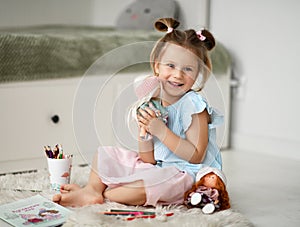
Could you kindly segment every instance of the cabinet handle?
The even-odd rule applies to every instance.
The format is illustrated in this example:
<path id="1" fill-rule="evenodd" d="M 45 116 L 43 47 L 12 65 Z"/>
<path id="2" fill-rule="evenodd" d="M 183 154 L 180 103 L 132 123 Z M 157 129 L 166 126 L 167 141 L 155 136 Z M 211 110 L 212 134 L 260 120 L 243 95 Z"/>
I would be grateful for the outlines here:
<path id="1" fill-rule="evenodd" d="M 57 115 L 53 115 L 51 118 L 52 122 L 56 124 L 57 123 L 59 122 L 59 116 Z"/>

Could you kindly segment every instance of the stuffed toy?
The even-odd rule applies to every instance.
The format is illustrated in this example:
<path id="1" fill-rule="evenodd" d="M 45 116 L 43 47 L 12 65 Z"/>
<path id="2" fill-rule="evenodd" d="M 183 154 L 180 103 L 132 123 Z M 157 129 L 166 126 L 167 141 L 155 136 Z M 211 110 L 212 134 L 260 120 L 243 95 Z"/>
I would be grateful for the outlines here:
<path id="1" fill-rule="evenodd" d="M 158 76 L 149 76 L 144 79 L 138 82 L 135 88 L 135 92 L 137 97 L 138 97 L 138 101 L 135 106 L 136 110 L 134 114 L 138 114 L 138 110 L 141 109 L 139 108 L 144 109 L 148 107 L 154 111 L 157 117 L 161 120 L 166 124 L 167 123 L 168 113 L 166 109 L 161 104 L 161 100 L 158 98 L 160 93 L 160 83 L 157 77 Z M 147 133 L 145 129 L 141 128 L 140 131 L 140 135 L 139 135 L 142 140 L 149 140 L 153 137 L 148 133 Z"/>
<path id="2" fill-rule="evenodd" d="M 150 30 L 154 30 L 153 23 L 159 18 L 170 17 L 178 19 L 178 6 L 176 1 L 172 0 L 135 0 L 124 9 L 120 14 L 117 19 L 116 24 L 117 29 L 127 29 Z"/>
<path id="3" fill-rule="evenodd" d="M 189 208 L 200 208 L 204 214 L 210 214 L 216 211 L 224 210 L 230 208 L 229 198 L 228 193 L 226 189 L 226 178 L 223 172 L 217 168 L 207 167 L 203 167 L 198 173 L 196 177 L 196 182 L 191 189 L 186 192 L 184 196 L 184 204 Z"/>

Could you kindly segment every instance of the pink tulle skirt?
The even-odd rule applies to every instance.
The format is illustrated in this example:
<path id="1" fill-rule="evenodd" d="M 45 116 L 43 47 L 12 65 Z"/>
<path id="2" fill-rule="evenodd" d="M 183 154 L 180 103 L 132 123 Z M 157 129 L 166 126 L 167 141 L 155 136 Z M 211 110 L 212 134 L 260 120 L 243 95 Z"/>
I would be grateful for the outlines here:
<path id="1" fill-rule="evenodd" d="M 143 162 L 138 156 L 136 152 L 117 147 L 112 147 L 106 146 L 98 148 L 98 174 L 104 184 L 106 184 L 110 189 L 116 187 L 140 180 L 144 182 L 147 200 L 145 204 L 155 206 L 159 203 L 164 205 L 171 204 L 179 204 L 183 203 L 184 197 L 184 193 L 191 188 L 194 182 L 193 177 L 188 174 L 188 173 L 181 171 L 175 167 L 171 166 L 162 168 L 152 164 Z"/>

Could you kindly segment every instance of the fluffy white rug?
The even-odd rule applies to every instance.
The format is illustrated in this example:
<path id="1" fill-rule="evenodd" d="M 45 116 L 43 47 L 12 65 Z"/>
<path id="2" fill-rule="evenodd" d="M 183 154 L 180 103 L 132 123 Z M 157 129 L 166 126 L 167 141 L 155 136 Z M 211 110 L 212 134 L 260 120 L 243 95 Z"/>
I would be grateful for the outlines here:
<path id="1" fill-rule="evenodd" d="M 127 206 L 121 204 L 110 202 L 105 202 L 107 203 L 88 206 L 80 208 L 69 208 L 73 211 L 64 226 L 107 226 L 111 227 L 116 226 L 171 226 L 184 226 L 191 227 L 195 226 L 220 227 L 226 226 L 231 227 L 252 227 L 253 225 L 248 219 L 237 211 L 231 209 L 219 212 L 209 215 L 203 215 L 200 209 L 188 209 L 184 206 L 159 206 L 154 208 L 150 208 Z M 50 199 L 56 193 L 49 189 L 49 183 L 48 172 L 45 170 L 40 170 L 35 172 L 18 174 L 9 174 L 0 176 L 0 204 L 11 202 L 20 199 L 32 196 L 38 193 Z M 137 219 L 130 221 L 125 221 L 114 216 L 107 216 L 97 213 L 114 208 L 129 209 L 135 209 L 151 211 L 155 211 L 157 214 L 157 218 L 147 219 Z M 89 167 L 83 167 L 73 166 L 71 177 L 71 182 L 81 185 L 85 185 L 89 175 Z M 173 212 L 174 216 L 166 217 L 164 214 L 168 212 Z M 41 192 L 35 192 L 31 190 L 39 191 Z"/>

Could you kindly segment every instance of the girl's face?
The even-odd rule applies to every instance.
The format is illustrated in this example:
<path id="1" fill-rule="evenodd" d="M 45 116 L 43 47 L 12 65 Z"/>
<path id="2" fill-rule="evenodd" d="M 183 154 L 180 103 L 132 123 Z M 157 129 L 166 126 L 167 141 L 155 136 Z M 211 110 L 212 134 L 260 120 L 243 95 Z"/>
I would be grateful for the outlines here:
<path id="1" fill-rule="evenodd" d="M 163 103 L 165 99 L 167 104 L 171 104 L 175 102 L 181 98 L 185 93 L 191 89 L 198 75 L 199 71 L 198 57 L 193 53 L 187 49 L 180 46 L 174 44 L 168 43 L 166 46 L 165 50 L 161 53 L 160 58 L 154 65 L 155 72 L 158 73 L 158 79 L 162 82 L 163 90 Z"/>

